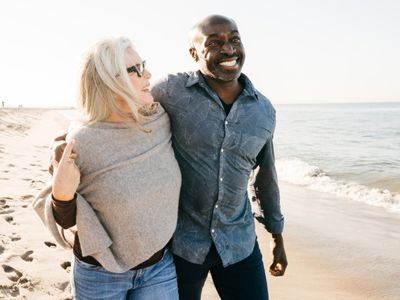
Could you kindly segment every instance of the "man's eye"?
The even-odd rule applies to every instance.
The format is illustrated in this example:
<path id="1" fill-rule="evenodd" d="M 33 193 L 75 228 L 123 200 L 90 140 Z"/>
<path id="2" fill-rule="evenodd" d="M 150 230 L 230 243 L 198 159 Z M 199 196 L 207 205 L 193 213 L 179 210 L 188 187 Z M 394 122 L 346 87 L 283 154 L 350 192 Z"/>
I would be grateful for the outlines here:
<path id="1" fill-rule="evenodd" d="M 207 46 L 210 47 L 215 47 L 219 46 L 219 43 L 216 41 L 210 41 Z"/>
<path id="2" fill-rule="evenodd" d="M 233 38 L 232 40 L 232 44 L 233 43 L 237 44 L 240 43 L 241 39 L 240 41 L 240 38 Z"/>

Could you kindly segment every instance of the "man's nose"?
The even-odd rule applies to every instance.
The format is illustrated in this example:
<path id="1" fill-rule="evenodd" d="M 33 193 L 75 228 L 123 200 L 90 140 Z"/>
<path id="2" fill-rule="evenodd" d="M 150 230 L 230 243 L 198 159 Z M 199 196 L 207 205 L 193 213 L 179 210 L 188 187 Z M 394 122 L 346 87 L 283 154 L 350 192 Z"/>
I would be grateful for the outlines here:
<path id="1" fill-rule="evenodd" d="M 231 55 L 235 53 L 236 49 L 231 43 L 227 42 L 222 45 L 221 50 L 221 51 L 219 52 L 224 53 L 228 55 Z"/>

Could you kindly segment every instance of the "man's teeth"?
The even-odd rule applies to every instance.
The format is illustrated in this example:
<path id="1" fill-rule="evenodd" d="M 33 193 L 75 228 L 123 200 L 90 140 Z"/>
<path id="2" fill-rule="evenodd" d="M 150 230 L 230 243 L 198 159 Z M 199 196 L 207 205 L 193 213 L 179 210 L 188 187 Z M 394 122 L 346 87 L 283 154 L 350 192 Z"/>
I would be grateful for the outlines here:
<path id="1" fill-rule="evenodd" d="M 233 60 L 229 61 L 221 62 L 220 65 L 225 66 L 231 67 L 236 65 L 236 60 Z"/>

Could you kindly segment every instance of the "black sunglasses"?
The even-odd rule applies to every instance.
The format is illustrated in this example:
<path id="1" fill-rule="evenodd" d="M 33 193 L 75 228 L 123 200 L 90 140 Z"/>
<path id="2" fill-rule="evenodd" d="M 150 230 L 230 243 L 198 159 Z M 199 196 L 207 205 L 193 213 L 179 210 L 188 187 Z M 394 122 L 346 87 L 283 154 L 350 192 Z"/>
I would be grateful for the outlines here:
<path id="1" fill-rule="evenodd" d="M 139 76 L 137 77 L 141 77 L 143 76 L 145 71 L 146 61 L 142 61 L 142 63 L 137 64 L 130 67 L 126 69 L 128 73 L 128 74 L 134 72 Z"/>

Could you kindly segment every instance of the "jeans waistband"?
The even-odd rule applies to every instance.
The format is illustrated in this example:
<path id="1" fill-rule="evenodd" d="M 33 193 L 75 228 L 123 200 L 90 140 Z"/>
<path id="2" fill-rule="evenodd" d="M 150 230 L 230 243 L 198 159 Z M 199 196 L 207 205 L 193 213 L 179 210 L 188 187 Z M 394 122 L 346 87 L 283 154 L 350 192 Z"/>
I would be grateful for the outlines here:
<path id="1" fill-rule="evenodd" d="M 130 269 L 132 270 L 136 270 L 141 269 L 152 266 L 153 265 L 159 262 L 163 257 L 166 247 L 163 247 L 162 249 L 158 251 L 154 254 L 147 260 L 132 268 Z M 86 263 L 97 266 L 102 266 L 95 258 L 91 256 L 87 256 L 83 257 L 80 253 L 76 253 L 74 250 L 74 255 L 80 260 Z"/>

